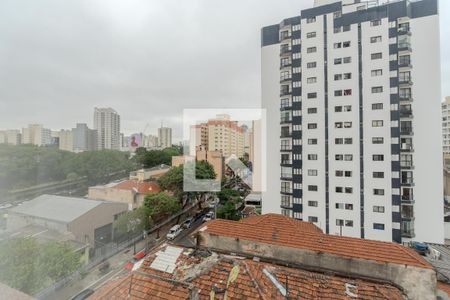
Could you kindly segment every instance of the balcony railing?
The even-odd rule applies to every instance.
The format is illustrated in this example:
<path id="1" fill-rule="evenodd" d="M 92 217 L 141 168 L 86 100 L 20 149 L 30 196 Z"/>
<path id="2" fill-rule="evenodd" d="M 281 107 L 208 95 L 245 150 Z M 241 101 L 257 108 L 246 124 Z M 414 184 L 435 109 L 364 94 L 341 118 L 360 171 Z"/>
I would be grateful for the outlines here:
<path id="1" fill-rule="evenodd" d="M 414 184 L 414 180 L 411 178 L 406 178 L 401 180 L 401 185 L 406 186 L 412 186 Z"/>
<path id="2" fill-rule="evenodd" d="M 286 194 L 292 194 L 292 189 L 282 188 L 281 191 L 281 193 Z"/>
<path id="3" fill-rule="evenodd" d="M 408 109 L 400 109 L 400 117 L 407 118 L 411 118 L 412 116 L 412 110 Z"/>
<path id="4" fill-rule="evenodd" d="M 291 34 L 284 34 L 280 35 L 280 41 L 287 40 L 285 39 L 290 39 L 291 38 Z"/>
<path id="5" fill-rule="evenodd" d="M 280 82 L 289 81 L 287 80 L 292 80 L 292 76 L 291 75 L 287 75 L 285 76 L 281 76 L 280 78 Z"/>
<path id="6" fill-rule="evenodd" d="M 411 78 L 400 78 L 399 80 L 399 84 L 402 85 L 411 85 L 413 84 Z"/>
<path id="7" fill-rule="evenodd" d="M 292 173 L 281 173 L 280 178 L 283 179 L 292 179 Z"/>
<path id="8" fill-rule="evenodd" d="M 401 201 L 404 202 L 408 203 L 412 203 L 414 202 L 414 198 L 413 195 L 411 195 L 405 194 L 407 195 L 402 195 L 401 197 Z"/>
<path id="9" fill-rule="evenodd" d="M 290 47 L 281 47 L 280 50 L 280 54 L 282 55 L 286 54 L 290 54 L 292 52 L 292 48 Z"/>
<path id="10" fill-rule="evenodd" d="M 292 104 L 288 103 L 289 104 L 281 104 L 280 106 L 280 110 L 287 110 L 292 109 Z"/>
<path id="11" fill-rule="evenodd" d="M 289 90 L 281 90 L 280 92 L 280 96 L 285 96 L 290 94 L 292 92 Z"/>
<path id="12" fill-rule="evenodd" d="M 281 118 L 280 121 L 281 124 L 285 123 L 289 123 L 292 122 L 292 118 Z"/>
<path id="13" fill-rule="evenodd" d="M 292 150 L 292 146 L 290 145 L 281 145 L 280 150 L 283 151 L 290 151 Z"/>
<path id="14" fill-rule="evenodd" d="M 281 165 L 292 165 L 292 160 L 281 160 Z"/>
<path id="15" fill-rule="evenodd" d="M 282 132 L 280 136 L 280 138 L 288 138 L 292 137 L 292 133 L 290 132 Z"/>
<path id="16" fill-rule="evenodd" d="M 399 27 L 398 30 L 398 35 L 405 35 L 403 34 L 411 35 L 410 27 L 408 26 L 404 26 L 406 27 Z"/>
<path id="17" fill-rule="evenodd" d="M 407 101 L 411 102 L 412 100 L 412 94 L 399 94 L 399 100 L 402 101 Z"/>
<path id="18" fill-rule="evenodd" d="M 414 165 L 412 161 L 400 161 L 400 167 L 403 168 L 410 169 L 414 167 Z"/>
<path id="19" fill-rule="evenodd" d="M 412 127 L 401 127 L 400 130 L 400 134 L 403 135 L 413 135 L 413 131 Z"/>
<path id="20" fill-rule="evenodd" d="M 398 46 L 398 51 L 410 51 L 408 52 L 412 51 L 411 46 L 412 45 L 408 42 L 402 42 L 404 43 L 399 43 Z"/>
<path id="21" fill-rule="evenodd" d="M 415 149 L 413 149 L 413 145 L 412 144 L 402 143 L 400 149 L 401 151 L 406 152 L 411 152 Z"/>

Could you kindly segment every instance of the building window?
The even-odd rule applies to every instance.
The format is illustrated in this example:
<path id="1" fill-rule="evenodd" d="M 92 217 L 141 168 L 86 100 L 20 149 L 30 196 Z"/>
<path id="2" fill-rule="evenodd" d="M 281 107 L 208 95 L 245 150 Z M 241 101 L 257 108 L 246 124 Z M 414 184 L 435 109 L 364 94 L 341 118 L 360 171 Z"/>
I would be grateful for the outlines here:
<path id="1" fill-rule="evenodd" d="M 376 195 L 383 196 L 384 194 L 384 189 L 373 189 L 373 194 Z"/>
<path id="2" fill-rule="evenodd" d="M 342 14 L 341 11 L 337 11 L 333 13 L 333 18 L 337 18 L 341 17 Z"/>
<path id="3" fill-rule="evenodd" d="M 308 160 L 317 160 L 318 159 L 318 155 L 316 154 L 308 154 Z"/>
<path id="4" fill-rule="evenodd" d="M 308 114 L 316 114 L 317 112 L 317 108 L 308 108 L 307 111 Z"/>
<path id="5" fill-rule="evenodd" d="M 381 52 L 379 53 L 372 53 L 371 55 L 371 59 L 374 60 L 380 59 L 382 58 L 382 54 Z"/>
<path id="6" fill-rule="evenodd" d="M 346 105 L 344 106 L 343 107 L 343 111 L 346 112 L 350 112 L 351 110 L 351 105 Z"/>
<path id="7" fill-rule="evenodd" d="M 373 178 L 384 178 L 384 172 L 373 172 Z"/>
<path id="8" fill-rule="evenodd" d="M 344 107 L 340 106 L 335 106 L 335 112 L 342 112 L 342 108 Z"/>
<path id="9" fill-rule="evenodd" d="M 334 49 L 337 49 L 342 47 L 342 43 L 340 42 L 336 42 L 338 43 L 334 43 Z"/>
<path id="10" fill-rule="evenodd" d="M 352 126 L 352 122 L 345 122 L 343 123 L 344 127 L 345 128 L 351 128 Z"/>
<path id="11" fill-rule="evenodd" d="M 344 92 L 344 96 L 347 96 L 352 95 L 352 89 L 345 89 Z"/>
<path id="12" fill-rule="evenodd" d="M 353 227 L 353 221 L 351 220 L 346 220 L 345 222 L 345 226 L 348 227 Z"/>
<path id="13" fill-rule="evenodd" d="M 375 154 L 374 156 L 373 154 L 373 161 L 384 161 L 384 155 L 379 154 Z"/>
<path id="14" fill-rule="evenodd" d="M 376 87 L 372 87 L 372 93 L 381 93 L 383 92 L 383 88 L 382 86 L 378 86 Z"/>
<path id="15" fill-rule="evenodd" d="M 307 96 L 308 99 L 313 99 L 317 98 L 317 93 L 315 92 L 311 93 L 308 93 Z"/>
<path id="16" fill-rule="evenodd" d="M 336 154 L 335 156 L 335 160 L 338 161 L 343 161 L 344 156 L 341 154 Z"/>
<path id="17" fill-rule="evenodd" d="M 316 17 L 309 17 L 311 18 L 307 18 L 307 23 L 311 23 L 316 22 Z"/>
<path id="18" fill-rule="evenodd" d="M 350 25 L 344 25 L 343 28 L 343 32 L 351 31 L 349 30 L 351 29 Z"/>
<path id="19" fill-rule="evenodd" d="M 345 171 L 345 173 L 344 171 L 345 177 L 352 177 L 352 171 Z"/>
<path id="20" fill-rule="evenodd" d="M 351 77 L 351 73 L 344 73 L 344 80 L 346 80 L 351 79 L 352 75 Z"/>
<path id="21" fill-rule="evenodd" d="M 383 72 L 382 73 L 382 69 L 375 69 L 377 70 L 372 70 L 371 72 L 371 76 L 373 77 L 377 76 L 381 76 Z"/>
<path id="22" fill-rule="evenodd" d="M 352 144 L 352 138 L 345 138 L 344 140 L 344 144 Z"/>
<path id="23" fill-rule="evenodd" d="M 308 78 L 307 79 L 307 83 L 310 84 L 318 82 L 317 81 L 317 77 L 310 77 Z"/>
<path id="24" fill-rule="evenodd" d="M 381 36 L 375 36 L 370 38 L 370 42 L 373 43 L 381 42 L 382 38 Z"/>
<path id="25" fill-rule="evenodd" d="M 335 172 L 335 176 L 338 177 L 343 177 L 344 175 L 344 171 L 340 170 L 336 170 Z"/>
<path id="26" fill-rule="evenodd" d="M 383 206 L 373 206 L 373 212 L 380 213 L 384 213 L 385 211 L 385 207 Z"/>
<path id="27" fill-rule="evenodd" d="M 335 89 L 334 94 L 335 97 L 342 96 L 342 90 L 336 90 Z"/>
<path id="28" fill-rule="evenodd" d="M 309 62 L 308 64 L 307 62 L 307 67 L 308 69 L 312 68 L 316 68 L 317 64 L 316 62 Z"/>
<path id="29" fill-rule="evenodd" d="M 308 216 L 308 222 L 315 223 L 319 222 L 318 221 L 318 217 L 314 216 Z"/>
<path id="30" fill-rule="evenodd" d="M 376 230 L 383 230 L 385 229 L 385 225 L 380 223 L 373 223 L 373 229 Z"/>
<path id="31" fill-rule="evenodd" d="M 410 63 L 410 55 L 401 55 L 403 56 L 399 56 L 399 64 L 402 65 L 409 65 Z"/>
<path id="32" fill-rule="evenodd" d="M 343 187 L 335 187 L 335 192 L 338 193 L 343 193 Z"/>
<path id="33" fill-rule="evenodd" d="M 318 191 L 318 186 L 316 185 L 308 185 L 308 191 Z"/>
<path id="34" fill-rule="evenodd" d="M 308 201 L 308 206 L 313 207 L 318 207 L 318 201 Z"/>
<path id="35" fill-rule="evenodd" d="M 353 188 L 351 187 L 345 187 L 345 193 L 349 194 L 353 193 Z"/>
<path id="36" fill-rule="evenodd" d="M 371 26 L 380 26 L 381 24 L 381 20 L 372 20 L 370 23 Z"/>
<path id="37" fill-rule="evenodd" d="M 334 76 L 334 80 L 337 81 L 342 80 L 343 76 L 342 78 L 342 74 L 335 74 Z"/>
<path id="38" fill-rule="evenodd" d="M 292 192 L 291 191 L 291 187 L 290 182 L 281 182 L 281 192 L 288 193 Z M 289 205 L 284 205 L 287 206 Z"/>
<path id="39" fill-rule="evenodd" d="M 353 155 L 351 154 L 345 154 L 344 156 L 344 160 L 347 161 L 352 161 L 353 159 Z"/>
<path id="40" fill-rule="evenodd" d="M 343 124 L 343 122 L 335 122 L 335 128 L 342 128 Z"/>
<path id="41" fill-rule="evenodd" d="M 307 53 L 313 53 L 317 52 L 317 47 L 311 47 L 307 48 Z"/>
<path id="42" fill-rule="evenodd" d="M 344 64 L 351 63 L 351 57 L 345 57 L 344 56 L 343 61 Z"/>
<path id="43" fill-rule="evenodd" d="M 383 103 L 376 103 L 372 104 L 372 110 L 382 110 L 383 108 Z"/>
<path id="44" fill-rule="evenodd" d="M 382 137 L 373 137 L 372 139 L 372 143 L 375 144 L 383 144 L 384 142 L 384 138 Z"/>
<path id="45" fill-rule="evenodd" d="M 372 123 L 372 127 L 383 127 L 383 120 L 373 120 Z"/>
<path id="46" fill-rule="evenodd" d="M 316 32 L 308 32 L 307 34 L 307 38 L 312 38 L 316 37 Z"/>
<path id="47" fill-rule="evenodd" d="M 342 45 L 343 47 L 344 48 L 350 47 L 350 43 L 351 45 L 350 41 L 345 41 L 345 43 L 344 41 Z"/>
<path id="48" fill-rule="evenodd" d="M 334 33 L 340 33 L 342 31 L 342 27 L 335 27 L 334 29 Z"/>
<path id="49" fill-rule="evenodd" d="M 318 175 L 318 171 L 315 169 L 308 169 L 308 176 L 316 176 Z"/>
<path id="50" fill-rule="evenodd" d="M 289 98 L 283 98 L 282 100 L 281 98 L 281 102 L 280 104 L 281 108 L 285 108 L 290 107 L 290 102 Z"/>
<path id="51" fill-rule="evenodd" d="M 286 207 L 291 207 L 291 201 L 290 196 L 285 195 L 281 195 L 281 206 Z"/>
<path id="52" fill-rule="evenodd" d="M 317 129 L 317 123 L 308 123 L 308 124 L 307 128 L 310 129 Z"/>
<path id="53" fill-rule="evenodd" d="M 340 58 L 336 58 L 335 57 L 334 62 L 335 65 L 342 64 L 342 59 Z"/>
<path id="54" fill-rule="evenodd" d="M 282 209 L 281 211 L 282 215 L 286 216 L 290 216 L 291 214 L 291 210 L 287 209 Z"/>
<path id="55" fill-rule="evenodd" d="M 335 138 L 335 144 L 338 145 L 343 144 L 343 138 Z"/>
<path id="56" fill-rule="evenodd" d="M 336 226 L 344 226 L 344 220 L 340 219 L 336 219 Z"/>
<path id="57" fill-rule="evenodd" d="M 313 138 L 315 139 L 308 139 L 308 145 L 317 145 L 317 139 Z"/>

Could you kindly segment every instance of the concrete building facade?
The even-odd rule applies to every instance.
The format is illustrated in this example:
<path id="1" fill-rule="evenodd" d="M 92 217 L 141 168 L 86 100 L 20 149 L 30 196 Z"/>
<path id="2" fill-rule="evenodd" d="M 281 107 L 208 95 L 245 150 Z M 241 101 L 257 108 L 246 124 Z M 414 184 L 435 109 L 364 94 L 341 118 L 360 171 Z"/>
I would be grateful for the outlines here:
<path id="1" fill-rule="evenodd" d="M 439 116 L 440 90 L 439 27 L 437 0 L 399 1 L 388 3 L 346 1 L 316 1 L 316 6 L 262 30 L 262 103 L 268 114 L 268 171 L 268 192 L 263 194 L 263 212 L 275 212 L 315 223 L 327 233 L 387 241 L 405 242 L 416 240 L 440 243 L 444 242 L 443 225 L 442 147 Z"/>
<path id="2" fill-rule="evenodd" d="M 448 96 L 442 104 L 442 133 L 443 149 L 443 153 L 446 154 L 450 154 L 450 96 Z"/>
<path id="3" fill-rule="evenodd" d="M 158 137 L 159 147 L 163 149 L 166 148 L 171 147 L 172 145 L 172 129 L 168 127 L 162 127 L 158 128 Z"/>
<path id="4" fill-rule="evenodd" d="M 50 145 L 52 140 L 51 135 L 51 130 L 46 128 L 44 128 L 42 124 L 31 124 L 27 127 L 22 129 L 22 144 L 31 144 L 39 146 L 43 146 Z"/>
<path id="5" fill-rule="evenodd" d="M 120 150 L 120 116 L 114 109 L 110 108 L 94 108 L 94 128 L 97 132 L 98 141 L 97 142 L 97 149 L 101 150 L 104 149 Z"/>

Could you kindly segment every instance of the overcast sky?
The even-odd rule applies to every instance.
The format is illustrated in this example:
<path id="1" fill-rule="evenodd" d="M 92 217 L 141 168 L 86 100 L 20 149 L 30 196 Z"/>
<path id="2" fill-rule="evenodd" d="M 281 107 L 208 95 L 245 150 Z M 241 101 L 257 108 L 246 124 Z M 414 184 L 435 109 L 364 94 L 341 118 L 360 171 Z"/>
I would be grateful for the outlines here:
<path id="1" fill-rule="evenodd" d="M 174 138 L 181 138 L 182 109 L 187 108 L 251 108 L 260 106 L 260 27 L 276 23 L 286 17 L 298 15 L 300 10 L 312 6 L 312 0 L 84 0 L 0 0 L 0 128 L 20 128 L 29 123 L 42 123 L 51 129 L 72 128 L 78 121 L 92 126 L 94 107 L 112 107 L 118 111 L 122 119 L 122 131 L 127 134 L 144 130 L 146 123 L 150 124 L 146 134 L 155 133 L 162 120 L 165 125 L 175 127 Z M 450 95 L 450 0 L 440 0 L 441 28 L 442 83 L 444 95 Z"/>

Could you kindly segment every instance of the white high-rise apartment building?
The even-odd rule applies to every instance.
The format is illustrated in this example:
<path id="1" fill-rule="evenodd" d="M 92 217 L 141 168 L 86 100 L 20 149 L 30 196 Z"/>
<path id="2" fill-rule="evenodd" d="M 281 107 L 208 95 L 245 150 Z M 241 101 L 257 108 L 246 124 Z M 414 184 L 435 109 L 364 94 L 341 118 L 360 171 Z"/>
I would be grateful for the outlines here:
<path id="1" fill-rule="evenodd" d="M 51 135 L 51 130 L 49 129 L 44 128 L 42 124 L 31 124 L 27 127 L 22 129 L 22 144 L 31 144 L 39 146 L 43 146 L 50 145 L 52 140 Z"/>
<path id="2" fill-rule="evenodd" d="M 59 144 L 59 149 L 62 150 L 73 152 L 74 150 L 74 143 L 73 134 L 72 130 L 62 130 L 58 132 Z"/>
<path id="3" fill-rule="evenodd" d="M 94 128 L 97 132 L 98 144 L 98 150 L 107 149 L 120 150 L 120 116 L 114 109 L 110 108 L 95 108 L 94 113 Z"/>
<path id="4" fill-rule="evenodd" d="M 446 154 L 450 154 L 450 96 L 445 98 L 445 100 L 442 104 L 442 131 L 443 149 L 443 153 Z"/>
<path id="5" fill-rule="evenodd" d="M 15 145 L 19 145 L 21 142 L 21 134 L 20 130 L 10 129 L 6 130 L 4 130 L 0 131 L 0 144 L 6 144 Z"/>
<path id="6" fill-rule="evenodd" d="M 172 146 L 172 129 L 167 127 L 160 127 L 162 128 L 158 128 L 158 140 L 160 148 L 164 149 Z"/>
<path id="7" fill-rule="evenodd" d="M 374 1 L 364 2 L 354 0 L 332 1 L 318 0 L 313 8 L 300 11 L 296 16 L 262 29 L 262 102 L 268 113 L 267 152 L 267 192 L 263 193 L 263 212 L 276 212 L 314 223 L 327 233 L 387 241 L 406 242 L 410 240 L 444 243 L 443 220 L 442 143 L 440 133 L 440 58 L 439 24 L 437 0 L 381 2 Z"/>

